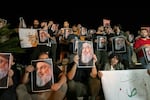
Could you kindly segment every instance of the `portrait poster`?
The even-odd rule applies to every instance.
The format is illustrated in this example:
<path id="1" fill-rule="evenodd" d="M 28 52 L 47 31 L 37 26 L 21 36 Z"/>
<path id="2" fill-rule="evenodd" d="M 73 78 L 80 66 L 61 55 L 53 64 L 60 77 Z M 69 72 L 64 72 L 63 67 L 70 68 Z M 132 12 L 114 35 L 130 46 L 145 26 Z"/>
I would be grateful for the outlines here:
<path id="1" fill-rule="evenodd" d="M 54 84 L 54 80 L 53 69 L 53 64 L 52 59 L 42 59 L 40 60 L 32 60 L 31 63 L 34 67 L 36 69 L 32 72 L 31 73 L 31 86 L 32 92 L 37 92 L 50 91 L 51 85 Z"/>
<path id="2" fill-rule="evenodd" d="M 85 27 L 81 27 L 81 31 L 80 35 L 82 36 L 86 36 L 88 32 L 87 28 Z"/>
<path id="3" fill-rule="evenodd" d="M 23 28 L 19 28 L 19 37 L 21 48 L 27 48 L 36 47 L 38 44 L 38 38 L 37 33 L 37 29 Z"/>
<path id="4" fill-rule="evenodd" d="M 93 42 L 91 41 L 78 41 L 78 44 L 77 53 L 79 57 L 79 61 L 78 66 L 80 68 L 89 68 L 93 67 L 93 54 L 94 56 L 93 47 Z"/>
<path id="5" fill-rule="evenodd" d="M 72 29 L 70 28 L 63 28 L 64 30 L 64 38 L 67 39 L 70 33 L 71 35 L 72 33 Z"/>
<path id="6" fill-rule="evenodd" d="M 98 40 L 97 45 L 97 50 L 100 51 L 107 51 L 107 37 L 105 36 L 97 36 L 97 42 Z"/>
<path id="7" fill-rule="evenodd" d="M 150 62 L 150 46 L 142 48 L 144 54 L 144 58 L 145 58 L 147 64 L 149 64 Z"/>
<path id="8" fill-rule="evenodd" d="M 126 45 L 125 41 L 126 41 L 124 37 L 120 36 L 115 36 L 117 37 L 113 37 L 112 40 L 112 51 L 115 53 L 124 53 L 127 51 L 126 48 L 127 50 Z"/>
<path id="9" fill-rule="evenodd" d="M 8 72 L 11 67 L 11 53 L 0 53 L 0 88 L 8 88 L 9 79 L 8 74 Z"/>
<path id="10" fill-rule="evenodd" d="M 150 100 L 150 76 L 147 72 L 147 69 L 134 69 L 132 70 L 125 70 L 107 71 L 101 71 L 102 75 L 101 79 L 103 91 L 105 98 L 105 100 Z"/>
<path id="11" fill-rule="evenodd" d="M 38 41 L 39 41 L 38 45 L 46 45 L 50 44 L 49 35 L 48 31 L 40 29 L 39 31 L 38 29 Z"/>

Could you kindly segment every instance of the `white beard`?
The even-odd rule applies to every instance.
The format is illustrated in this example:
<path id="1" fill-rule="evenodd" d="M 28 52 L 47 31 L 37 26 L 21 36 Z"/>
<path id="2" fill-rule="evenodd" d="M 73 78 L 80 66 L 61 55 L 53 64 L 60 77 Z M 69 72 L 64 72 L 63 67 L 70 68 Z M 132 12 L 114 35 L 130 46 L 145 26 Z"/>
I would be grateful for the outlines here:
<path id="1" fill-rule="evenodd" d="M 0 69 L 0 80 L 7 75 L 7 71 Z"/>
<path id="2" fill-rule="evenodd" d="M 85 55 L 84 54 L 81 56 L 81 60 L 83 63 L 87 63 L 92 59 L 92 55 L 89 54 Z"/>
<path id="3" fill-rule="evenodd" d="M 117 50 L 119 50 L 124 47 L 120 44 L 118 45 L 116 45 L 115 48 Z"/>
<path id="4" fill-rule="evenodd" d="M 99 46 L 101 48 L 102 48 L 106 45 L 104 43 L 100 43 Z"/>
<path id="5" fill-rule="evenodd" d="M 46 42 L 47 38 L 40 38 L 41 43 L 42 42 Z"/>
<path id="6" fill-rule="evenodd" d="M 42 76 L 42 78 L 40 78 L 37 74 L 36 76 L 37 81 L 36 79 L 36 85 L 40 87 L 44 86 L 45 85 L 50 81 L 52 76 L 48 74 L 49 75 Z"/>

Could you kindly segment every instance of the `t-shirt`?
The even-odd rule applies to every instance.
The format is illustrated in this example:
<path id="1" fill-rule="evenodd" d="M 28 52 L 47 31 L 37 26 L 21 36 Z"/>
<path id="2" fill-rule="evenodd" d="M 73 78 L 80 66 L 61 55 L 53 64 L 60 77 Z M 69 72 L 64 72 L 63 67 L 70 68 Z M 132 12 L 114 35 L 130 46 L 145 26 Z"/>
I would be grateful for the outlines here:
<path id="1" fill-rule="evenodd" d="M 90 76 L 91 68 L 77 68 L 76 73 L 73 79 L 75 81 L 82 82 L 83 83 L 87 83 L 89 78 L 90 78 Z M 73 63 L 69 64 L 67 68 L 67 72 L 69 72 L 73 66 L 74 65 L 74 61 Z"/>
<path id="2" fill-rule="evenodd" d="M 133 45 L 134 49 L 136 49 L 140 48 L 140 47 L 145 45 L 146 44 L 150 44 L 150 39 L 144 40 L 141 38 L 140 38 L 136 40 L 135 41 Z M 137 53 L 138 58 L 144 57 L 144 55 L 142 49 Z"/>

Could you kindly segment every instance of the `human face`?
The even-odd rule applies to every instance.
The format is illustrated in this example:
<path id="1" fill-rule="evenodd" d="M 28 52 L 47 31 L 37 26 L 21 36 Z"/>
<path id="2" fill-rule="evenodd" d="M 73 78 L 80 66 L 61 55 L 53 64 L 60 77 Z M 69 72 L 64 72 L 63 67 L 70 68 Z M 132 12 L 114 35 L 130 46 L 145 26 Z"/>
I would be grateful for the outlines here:
<path id="1" fill-rule="evenodd" d="M 33 22 L 34 27 L 38 27 L 40 23 L 38 22 L 40 21 L 35 19 Z"/>
<path id="2" fill-rule="evenodd" d="M 2 56 L 0 56 L 0 68 L 3 68 L 8 67 L 8 59 L 7 59 Z M 6 65 L 7 65 L 7 66 L 6 67 Z"/>
<path id="3" fill-rule="evenodd" d="M 46 32 L 42 31 L 40 33 L 40 40 L 41 42 L 45 42 L 47 39 Z"/>
<path id="4" fill-rule="evenodd" d="M 37 69 L 37 81 L 38 79 L 37 84 L 38 86 L 42 86 L 49 82 L 51 80 L 52 76 L 52 71 L 49 64 L 45 62 L 38 62 L 36 67 Z"/>
<path id="5" fill-rule="evenodd" d="M 0 56 L 0 79 L 1 79 L 7 75 L 8 70 L 9 66 L 9 62 L 8 59 L 7 59 L 2 56 Z"/>
<path id="6" fill-rule="evenodd" d="M 49 21 L 48 25 L 50 26 L 54 24 L 54 22 L 53 21 Z"/>
<path id="7" fill-rule="evenodd" d="M 91 60 L 93 56 L 93 52 L 92 47 L 89 43 L 83 43 L 82 48 L 82 54 L 81 59 L 83 63 L 87 63 Z"/>
<path id="8" fill-rule="evenodd" d="M 118 64 L 119 61 L 115 55 L 111 60 L 111 65 L 113 66 L 117 64 Z"/>
<path id="9" fill-rule="evenodd" d="M 84 27 L 82 27 L 81 32 L 82 35 L 86 35 L 87 31 L 88 30 Z"/>
<path id="10" fill-rule="evenodd" d="M 99 47 L 102 48 L 105 46 L 106 40 L 103 36 L 102 38 L 101 36 L 100 41 Z"/>
<path id="11" fill-rule="evenodd" d="M 48 63 L 42 62 L 38 62 L 37 65 L 37 72 L 38 74 L 41 78 L 45 75 L 50 73 L 50 65 Z"/>
<path id="12" fill-rule="evenodd" d="M 69 22 L 67 21 L 65 21 L 63 25 L 64 27 L 65 28 L 69 28 Z"/>
<path id="13" fill-rule="evenodd" d="M 72 28 L 73 32 L 77 32 L 78 30 L 77 26 L 73 25 L 75 26 L 72 26 Z"/>
<path id="14" fill-rule="evenodd" d="M 147 30 L 146 29 L 144 30 L 145 29 L 141 30 L 141 34 L 140 32 L 141 36 L 141 37 L 145 38 L 149 36 L 149 34 Z"/>
<path id="15" fill-rule="evenodd" d="M 99 26 L 97 32 L 98 33 L 100 34 L 104 32 L 104 27 L 103 26 Z"/>
<path id="16" fill-rule="evenodd" d="M 55 31 L 59 28 L 58 27 L 57 25 L 59 24 L 52 24 L 51 30 L 54 31 Z"/>
<path id="17" fill-rule="evenodd" d="M 119 50 L 124 47 L 124 39 L 122 38 L 117 38 L 116 40 L 115 38 L 116 45 L 115 46 L 116 50 Z"/>

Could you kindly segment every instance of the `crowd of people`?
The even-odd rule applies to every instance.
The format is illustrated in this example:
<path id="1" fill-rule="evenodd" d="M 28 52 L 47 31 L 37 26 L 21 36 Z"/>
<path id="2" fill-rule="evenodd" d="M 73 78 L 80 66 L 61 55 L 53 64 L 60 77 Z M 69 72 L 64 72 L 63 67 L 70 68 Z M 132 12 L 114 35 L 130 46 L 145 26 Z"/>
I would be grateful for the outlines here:
<path id="1" fill-rule="evenodd" d="M 45 20 L 40 22 L 37 18 L 33 20 L 33 25 L 25 27 L 21 27 L 21 24 L 19 24 L 18 31 L 20 28 L 37 29 L 37 38 L 39 37 L 40 44 L 35 47 L 31 47 L 26 49 L 26 56 L 28 56 L 28 59 L 22 58 L 21 59 L 26 61 L 26 65 L 21 69 L 22 73 L 20 73 L 20 69 L 17 69 L 16 64 L 14 61 L 14 54 L 6 55 L 8 53 L 0 53 L 0 86 L 3 87 L 3 78 L 5 78 L 5 88 L 0 88 L 0 100 L 105 100 L 102 87 L 101 81 L 102 73 L 99 71 L 107 70 L 111 71 L 116 70 L 127 70 L 131 68 L 136 68 L 136 63 L 139 62 L 143 65 L 139 66 L 144 69 L 149 69 L 150 67 L 149 63 L 147 61 L 146 56 L 143 49 L 147 48 L 150 44 L 149 31 L 147 28 L 141 28 L 139 34 L 136 36 L 128 30 L 122 30 L 122 28 L 119 24 L 112 26 L 110 24 L 106 26 L 100 24 L 97 29 L 88 29 L 80 24 L 73 24 L 72 27 L 68 21 L 64 21 L 62 26 L 58 23 L 51 20 L 45 21 Z M 136 56 L 137 61 L 136 62 L 132 59 L 134 54 L 138 56 Z M 21 58 L 15 58 L 16 60 Z"/>

